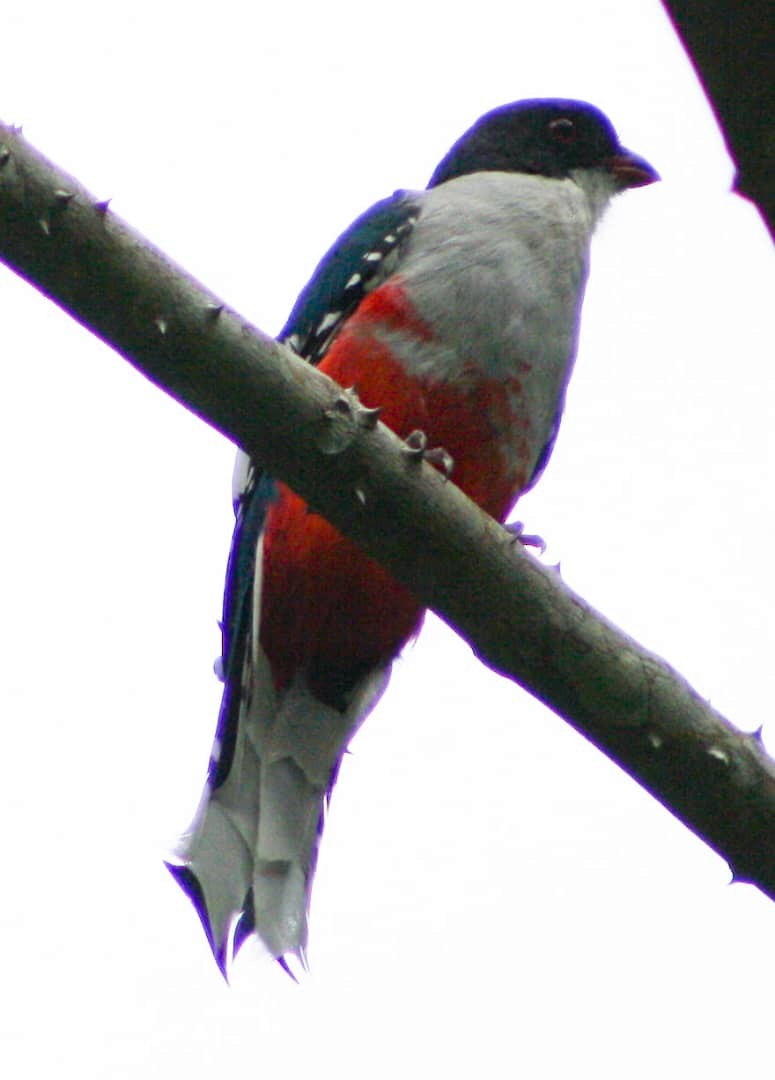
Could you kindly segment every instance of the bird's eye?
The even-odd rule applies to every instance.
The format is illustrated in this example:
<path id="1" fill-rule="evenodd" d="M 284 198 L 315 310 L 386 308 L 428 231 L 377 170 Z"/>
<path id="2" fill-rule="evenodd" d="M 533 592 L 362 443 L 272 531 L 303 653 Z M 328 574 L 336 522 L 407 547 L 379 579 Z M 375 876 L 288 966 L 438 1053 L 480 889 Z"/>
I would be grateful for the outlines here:
<path id="1" fill-rule="evenodd" d="M 549 135 L 554 141 L 565 144 L 569 144 L 575 141 L 577 134 L 576 126 L 573 120 L 567 117 L 560 117 L 549 122 L 548 127 Z"/>

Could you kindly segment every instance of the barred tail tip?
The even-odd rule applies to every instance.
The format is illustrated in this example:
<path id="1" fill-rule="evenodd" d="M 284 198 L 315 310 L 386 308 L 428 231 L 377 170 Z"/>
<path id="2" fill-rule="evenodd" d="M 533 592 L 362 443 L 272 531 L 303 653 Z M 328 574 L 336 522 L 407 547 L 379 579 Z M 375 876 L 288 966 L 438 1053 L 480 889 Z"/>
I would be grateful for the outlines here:
<path id="1" fill-rule="evenodd" d="M 293 969 L 298 966 L 303 973 L 309 971 L 305 944 L 306 934 L 306 918 L 298 943 L 281 951 L 272 948 L 256 928 L 252 887 L 248 892 L 241 913 L 224 926 L 220 935 L 213 924 L 200 881 L 190 866 L 180 862 L 165 861 L 164 865 L 189 898 L 200 920 L 217 967 L 228 984 L 231 966 L 237 954 L 248 939 L 252 937 L 265 954 L 276 962 L 295 982 L 299 982 L 298 973 Z"/>

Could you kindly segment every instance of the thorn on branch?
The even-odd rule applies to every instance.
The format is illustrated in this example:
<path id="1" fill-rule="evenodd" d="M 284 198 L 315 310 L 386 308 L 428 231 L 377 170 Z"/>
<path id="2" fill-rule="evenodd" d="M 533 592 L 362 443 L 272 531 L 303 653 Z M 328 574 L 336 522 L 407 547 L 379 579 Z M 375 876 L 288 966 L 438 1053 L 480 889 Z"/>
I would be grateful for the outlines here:
<path id="1" fill-rule="evenodd" d="M 750 884 L 754 883 L 754 876 L 749 872 L 739 871 L 733 866 L 731 862 L 727 859 L 730 872 L 730 878 L 729 885 L 744 884 Z"/>
<path id="2" fill-rule="evenodd" d="M 724 749 L 715 745 L 707 747 L 706 753 L 713 759 L 717 761 L 722 765 L 726 767 L 730 766 L 730 756 Z"/>
<path id="3" fill-rule="evenodd" d="M 381 412 L 381 408 L 368 408 L 361 403 L 355 386 L 342 390 L 323 414 L 325 427 L 318 437 L 318 445 L 323 453 L 333 455 L 341 453 L 351 445 L 361 429 L 369 430 L 375 427 Z"/>
<path id="4" fill-rule="evenodd" d="M 58 209 L 65 209 L 75 197 L 75 193 L 67 191 L 63 189 L 57 189 L 54 193 L 54 206 Z"/>
<path id="5" fill-rule="evenodd" d="M 39 227 L 46 237 L 50 237 L 52 232 L 52 221 L 55 222 L 58 214 L 65 210 L 75 196 L 75 192 L 70 192 L 63 189 L 56 189 L 53 194 L 53 200 L 42 216 L 38 218 L 37 223 Z"/>
<path id="6" fill-rule="evenodd" d="M 207 304 L 205 311 L 205 319 L 208 324 L 214 324 L 218 319 L 224 310 L 224 304 Z"/>
<path id="7" fill-rule="evenodd" d="M 382 411 L 382 407 L 378 406 L 371 408 L 361 405 L 360 411 L 358 412 L 357 417 L 360 424 L 364 429 L 369 430 L 375 429 Z"/>

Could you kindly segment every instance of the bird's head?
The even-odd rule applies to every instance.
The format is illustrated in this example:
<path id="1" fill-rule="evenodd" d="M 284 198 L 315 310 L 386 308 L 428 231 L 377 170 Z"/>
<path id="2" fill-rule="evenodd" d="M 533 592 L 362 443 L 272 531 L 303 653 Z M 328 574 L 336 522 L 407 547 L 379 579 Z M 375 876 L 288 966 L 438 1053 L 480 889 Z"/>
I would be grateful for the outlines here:
<path id="1" fill-rule="evenodd" d="M 434 171 L 427 187 L 432 187 L 464 175 L 482 171 L 527 173 L 554 179 L 571 178 L 578 170 L 594 169 L 609 175 L 613 192 L 649 184 L 659 179 L 658 173 L 647 161 L 622 146 L 612 124 L 600 110 L 590 104 L 572 100 L 550 99 L 531 99 L 504 105 L 485 114 L 455 143 Z"/>

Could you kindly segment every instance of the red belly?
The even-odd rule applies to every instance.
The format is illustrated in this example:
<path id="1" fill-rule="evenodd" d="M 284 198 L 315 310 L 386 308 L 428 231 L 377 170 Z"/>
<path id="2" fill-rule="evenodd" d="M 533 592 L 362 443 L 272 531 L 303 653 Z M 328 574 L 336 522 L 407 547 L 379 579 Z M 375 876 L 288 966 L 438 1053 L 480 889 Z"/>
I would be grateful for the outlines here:
<path id="1" fill-rule="evenodd" d="M 331 704 L 341 704 L 343 694 L 366 671 L 393 658 L 419 627 L 423 611 L 411 594 L 281 483 L 278 500 L 271 505 L 266 521 L 260 641 L 270 661 L 278 689 L 288 685 L 297 670 L 304 671 L 311 689 Z M 410 379 L 374 333 L 375 324 L 390 327 L 394 319 L 404 328 L 412 315 L 401 308 L 404 296 L 399 288 L 382 287 L 365 300 L 358 312 L 339 335 L 319 367 L 343 386 L 355 386 L 365 406 L 382 406 L 381 419 L 403 439 L 415 428 L 425 432 L 430 447 L 442 446 L 454 457 L 453 481 L 490 514 L 502 520 L 526 482 L 526 475 L 503 436 L 517 421 L 512 407 L 516 386 L 467 377 L 452 385 Z M 421 340 L 425 332 L 415 318 L 412 330 Z"/>

